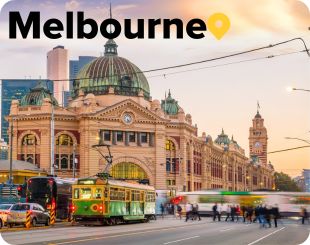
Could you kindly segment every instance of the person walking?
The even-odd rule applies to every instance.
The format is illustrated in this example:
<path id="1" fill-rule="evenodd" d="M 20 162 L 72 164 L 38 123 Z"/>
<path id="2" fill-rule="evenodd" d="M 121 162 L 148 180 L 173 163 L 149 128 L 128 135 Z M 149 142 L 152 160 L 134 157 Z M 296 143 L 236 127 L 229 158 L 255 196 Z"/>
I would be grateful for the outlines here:
<path id="1" fill-rule="evenodd" d="M 192 212 L 193 214 L 193 219 L 197 219 L 197 217 L 200 222 L 201 218 L 199 212 L 199 207 L 197 203 L 194 203 Z"/>
<path id="2" fill-rule="evenodd" d="M 223 208 L 223 204 L 221 204 L 218 208 L 218 220 L 220 223 L 221 219 L 221 217 L 223 210 L 224 212 Z"/>
<path id="3" fill-rule="evenodd" d="M 215 221 L 218 214 L 218 206 L 216 202 L 212 208 L 213 214 L 213 221 Z"/>
<path id="4" fill-rule="evenodd" d="M 253 211 L 254 211 L 252 206 L 249 206 L 247 209 L 246 220 L 247 218 L 248 223 L 252 223 L 252 221 Z"/>
<path id="5" fill-rule="evenodd" d="M 306 223 L 305 222 L 305 220 L 308 220 L 308 213 L 306 208 L 304 207 L 302 207 L 301 210 L 302 224 Z"/>
<path id="6" fill-rule="evenodd" d="M 186 211 L 186 218 L 185 222 L 187 222 L 187 221 L 190 217 L 192 213 L 192 203 L 191 205 L 188 201 L 185 207 Z"/>
<path id="7" fill-rule="evenodd" d="M 181 221 L 182 217 L 182 207 L 178 204 L 176 208 L 177 208 L 177 213 Z"/>
<path id="8" fill-rule="evenodd" d="M 231 207 L 231 221 L 234 222 L 236 213 L 236 208 L 233 204 Z"/>
<path id="9" fill-rule="evenodd" d="M 162 219 L 164 218 L 165 208 L 163 204 L 164 203 L 161 203 L 160 208 Z"/>
<path id="10" fill-rule="evenodd" d="M 259 213 L 259 218 L 261 222 L 260 228 L 261 227 L 265 227 L 265 226 L 267 223 L 266 219 L 267 211 L 266 206 L 260 206 Z"/>
<path id="11" fill-rule="evenodd" d="M 227 221 L 231 216 L 231 206 L 229 205 L 227 205 L 226 212 L 226 217 L 225 221 L 227 222 Z"/>
<path id="12" fill-rule="evenodd" d="M 238 206 L 237 204 L 235 212 L 237 220 L 237 223 L 239 221 L 239 217 L 241 212 L 239 204 Z"/>
<path id="13" fill-rule="evenodd" d="M 277 228 L 277 220 L 280 216 L 278 205 L 276 204 L 271 210 L 272 218 L 273 216 L 275 228 Z"/>

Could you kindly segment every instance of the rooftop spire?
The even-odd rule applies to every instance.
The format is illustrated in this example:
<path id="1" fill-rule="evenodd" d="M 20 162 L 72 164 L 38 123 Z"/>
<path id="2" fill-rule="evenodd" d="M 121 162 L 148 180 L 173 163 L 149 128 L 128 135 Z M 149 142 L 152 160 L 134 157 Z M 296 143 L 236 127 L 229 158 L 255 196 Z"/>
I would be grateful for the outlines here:
<path id="1" fill-rule="evenodd" d="M 117 49 L 118 46 L 113 39 L 109 39 L 104 46 L 105 48 L 104 54 L 105 56 L 112 55 L 116 55 L 118 54 Z M 109 11 L 110 19 L 112 19 L 112 9 L 111 0 L 110 2 L 110 6 Z M 112 25 L 109 25 L 109 31 L 111 35 L 112 32 Z"/>

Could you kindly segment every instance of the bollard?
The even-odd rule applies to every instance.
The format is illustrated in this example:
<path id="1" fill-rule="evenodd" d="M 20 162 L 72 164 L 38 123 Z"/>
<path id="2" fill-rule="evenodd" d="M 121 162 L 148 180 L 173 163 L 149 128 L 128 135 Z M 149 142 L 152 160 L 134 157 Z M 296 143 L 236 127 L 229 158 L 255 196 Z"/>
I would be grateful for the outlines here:
<path id="1" fill-rule="evenodd" d="M 50 224 L 53 225 L 54 225 L 55 221 L 55 209 L 56 208 L 52 207 L 50 215 Z"/>
<path id="2" fill-rule="evenodd" d="M 28 210 L 26 212 L 26 219 L 25 226 L 28 230 L 30 228 L 31 224 L 31 212 L 32 211 Z"/>

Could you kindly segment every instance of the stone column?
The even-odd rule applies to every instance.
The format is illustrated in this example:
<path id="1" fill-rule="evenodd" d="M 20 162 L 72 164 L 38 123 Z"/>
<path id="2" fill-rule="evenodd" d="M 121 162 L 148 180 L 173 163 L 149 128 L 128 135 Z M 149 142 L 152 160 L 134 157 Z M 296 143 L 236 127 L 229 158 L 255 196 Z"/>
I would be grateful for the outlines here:
<path id="1" fill-rule="evenodd" d="M 156 161 L 155 170 L 155 188 L 159 190 L 163 190 L 167 189 L 166 180 L 166 166 L 165 147 L 165 143 L 166 137 L 165 126 L 163 125 L 156 125 L 155 140 L 155 163 Z"/>

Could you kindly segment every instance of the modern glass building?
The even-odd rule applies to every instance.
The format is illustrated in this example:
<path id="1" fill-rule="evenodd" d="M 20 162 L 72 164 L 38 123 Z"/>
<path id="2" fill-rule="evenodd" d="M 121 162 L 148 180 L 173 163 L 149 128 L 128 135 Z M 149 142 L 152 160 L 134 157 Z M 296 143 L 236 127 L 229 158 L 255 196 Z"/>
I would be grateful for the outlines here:
<path id="1" fill-rule="evenodd" d="M 76 78 L 76 77 L 79 72 L 83 67 L 84 66 L 92 61 L 98 57 L 88 56 L 80 56 L 79 55 L 78 60 L 70 60 L 69 63 L 69 69 L 70 85 L 69 83 L 70 91 L 73 87 L 73 82 L 72 80 Z"/>
<path id="2" fill-rule="evenodd" d="M 310 169 L 303 169 L 303 173 L 304 185 L 304 191 L 306 192 L 310 192 Z"/>
<path id="3" fill-rule="evenodd" d="M 19 100 L 26 94 L 30 91 L 30 89 L 35 87 L 39 81 L 45 82 L 49 90 L 53 93 L 53 85 L 52 81 L 48 80 L 32 79 L 6 79 L 4 80 L 0 80 L 0 115 L 1 119 L 0 122 L 1 130 L 0 135 L 0 139 L 4 139 L 5 142 L 8 142 L 8 123 L 5 118 L 10 112 L 11 100 Z"/>

